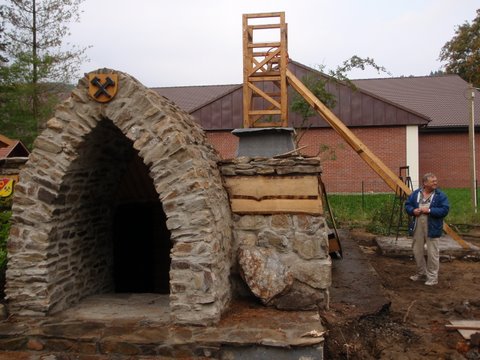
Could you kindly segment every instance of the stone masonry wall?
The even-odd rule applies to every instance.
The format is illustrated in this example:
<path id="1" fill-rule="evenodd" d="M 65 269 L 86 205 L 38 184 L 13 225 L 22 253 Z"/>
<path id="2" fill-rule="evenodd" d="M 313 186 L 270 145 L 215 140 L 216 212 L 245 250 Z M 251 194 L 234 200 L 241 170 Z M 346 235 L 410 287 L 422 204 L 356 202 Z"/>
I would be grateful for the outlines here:
<path id="1" fill-rule="evenodd" d="M 118 94 L 107 104 L 96 103 L 88 94 L 88 77 L 82 78 L 68 100 L 58 107 L 53 118 L 47 122 L 47 127 L 37 139 L 29 160 L 22 171 L 15 191 L 11 232 L 8 244 L 9 253 L 6 291 L 10 313 L 25 315 L 43 315 L 64 309 L 90 294 L 112 291 L 112 217 L 116 188 L 128 161 L 135 149 L 147 167 L 167 218 L 166 224 L 171 234 L 170 303 L 172 317 L 175 322 L 204 325 L 217 322 L 230 301 L 231 293 L 229 270 L 232 265 L 231 240 L 231 215 L 227 197 L 217 165 L 218 156 L 206 140 L 205 134 L 192 118 L 166 99 L 149 90 L 127 74 L 118 72 Z M 105 69 L 97 72 L 112 73 Z"/>
<path id="2" fill-rule="evenodd" d="M 241 274 L 242 278 L 248 285 L 251 292 L 261 299 L 263 303 L 282 309 L 310 309 L 319 307 L 328 307 L 329 297 L 328 290 L 331 284 L 331 261 L 328 248 L 328 229 L 325 217 L 305 214 L 284 213 L 280 214 L 233 214 L 234 251 L 237 255 L 237 261 L 233 270 L 233 276 Z M 262 176 L 321 175 L 319 158 L 292 157 L 284 159 L 243 158 L 222 161 L 221 169 L 223 176 Z M 237 285 L 238 289 L 242 290 L 242 284 Z"/>

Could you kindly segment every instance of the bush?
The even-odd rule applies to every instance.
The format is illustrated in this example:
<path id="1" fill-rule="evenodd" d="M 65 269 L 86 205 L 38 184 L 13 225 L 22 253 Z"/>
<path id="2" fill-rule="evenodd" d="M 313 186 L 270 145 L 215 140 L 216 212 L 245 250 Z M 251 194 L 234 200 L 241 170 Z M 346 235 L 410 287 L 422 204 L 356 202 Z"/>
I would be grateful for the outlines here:
<path id="1" fill-rule="evenodd" d="M 7 198 L 0 198 L 0 271 L 3 271 L 5 269 L 7 261 L 7 242 L 9 234 L 10 228 L 10 218 L 12 213 L 11 210 L 12 200 L 11 196 Z"/>

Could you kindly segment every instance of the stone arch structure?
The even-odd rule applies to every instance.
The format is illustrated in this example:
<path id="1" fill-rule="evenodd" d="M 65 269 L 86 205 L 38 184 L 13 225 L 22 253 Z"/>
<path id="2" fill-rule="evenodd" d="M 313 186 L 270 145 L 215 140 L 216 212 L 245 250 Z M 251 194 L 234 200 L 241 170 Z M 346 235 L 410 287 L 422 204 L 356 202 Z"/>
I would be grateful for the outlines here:
<path id="1" fill-rule="evenodd" d="M 121 179 L 128 173 L 129 166 L 137 160 L 143 168 L 148 185 L 144 181 L 137 185 L 138 196 L 159 201 L 167 218 L 152 221 L 164 221 L 170 233 L 171 248 L 170 283 L 170 310 L 175 323 L 204 324 L 216 323 L 231 299 L 229 276 L 232 263 L 231 244 L 231 214 L 228 200 L 217 165 L 217 155 L 207 141 L 203 131 L 190 116 L 168 100 L 151 91 L 127 74 L 116 71 L 118 75 L 118 93 L 109 103 L 99 103 L 88 95 L 89 82 L 87 76 L 81 79 L 69 98 L 58 107 L 53 118 L 48 121 L 47 127 L 36 140 L 32 154 L 22 171 L 15 192 L 11 232 L 8 245 L 9 254 L 6 291 L 10 313 L 25 315 L 46 315 L 69 307 L 88 295 L 113 291 L 112 223 L 119 196 Z M 132 248 L 139 239 L 131 238 Z M 110 73 L 114 71 L 104 69 L 97 72 Z"/>

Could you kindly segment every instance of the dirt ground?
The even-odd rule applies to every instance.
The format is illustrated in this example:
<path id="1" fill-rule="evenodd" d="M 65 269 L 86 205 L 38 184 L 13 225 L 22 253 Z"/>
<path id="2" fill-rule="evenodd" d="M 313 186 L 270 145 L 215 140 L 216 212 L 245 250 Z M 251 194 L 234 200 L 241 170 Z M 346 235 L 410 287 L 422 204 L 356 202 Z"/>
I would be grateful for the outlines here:
<path id="1" fill-rule="evenodd" d="M 358 242 L 369 261 L 378 274 L 387 296 L 391 302 L 390 306 L 377 314 L 354 320 L 348 318 L 349 310 L 338 304 L 332 304 L 331 314 L 328 319 L 329 334 L 326 342 L 325 359 L 480 359 L 478 343 L 466 341 L 457 330 L 446 329 L 445 325 L 451 320 L 467 319 L 480 321 L 480 260 L 471 258 L 457 259 L 441 259 L 439 278 L 439 284 L 431 287 L 410 280 L 409 276 L 415 273 L 415 264 L 412 258 L 397 258 L 382 256 L 377 253 L 373 236 L 361 230 L 352 230 L 352 239 Z M 480 246 L 480 234 L 472 233 L 463 238 L 476 246 Z"/>

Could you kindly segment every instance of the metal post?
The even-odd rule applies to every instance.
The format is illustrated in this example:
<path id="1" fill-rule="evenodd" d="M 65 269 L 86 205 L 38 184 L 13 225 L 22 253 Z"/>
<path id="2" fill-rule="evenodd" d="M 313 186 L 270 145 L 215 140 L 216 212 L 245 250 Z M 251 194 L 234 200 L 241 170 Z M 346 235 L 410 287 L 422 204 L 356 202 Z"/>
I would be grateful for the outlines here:
<path id="1" fill-rule="evenodd" d="M 362 211 L 365 212 L 365 193 L 364 182 L 362 179 L 361 185 L 362 191 L 361 189 L 362 194 L 361 198 L 362 206 Z"/>
<path id="2" fill-rule="evenodd" d="M 475 133 L 474 110 L 474 95 L 475 97 L 474 89 L 472 84 L 470 84 L 469 91 L 469 127 L 469 133 L 470 155 L 470 175 L 471 191 L 471 195 L 472 207 L 475 213 L 477 213 L 477 199 L 476 192 L 477 194 L 476 183 L 476 165 L 475 142 Z"/>

